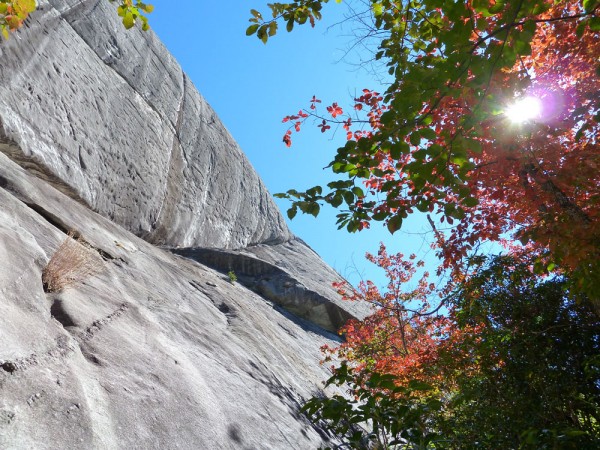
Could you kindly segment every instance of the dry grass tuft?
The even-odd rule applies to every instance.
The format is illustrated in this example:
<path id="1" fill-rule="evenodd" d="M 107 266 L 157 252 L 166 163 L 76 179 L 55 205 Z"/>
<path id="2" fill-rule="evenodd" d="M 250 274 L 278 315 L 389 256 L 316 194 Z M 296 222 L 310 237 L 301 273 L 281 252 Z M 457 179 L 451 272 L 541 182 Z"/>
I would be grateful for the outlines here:
<path id="1" fill-rule="evenodd" d="M 42 272 L 42 280 L 45 292 L 56 292 L 78 283 L 89 277 L 93 276 L 101 272 L 104 267 L 104 262 L 95 250 L 93 249 L 74 232 L 70 231 L 65 240 L 55 252 Z"/>

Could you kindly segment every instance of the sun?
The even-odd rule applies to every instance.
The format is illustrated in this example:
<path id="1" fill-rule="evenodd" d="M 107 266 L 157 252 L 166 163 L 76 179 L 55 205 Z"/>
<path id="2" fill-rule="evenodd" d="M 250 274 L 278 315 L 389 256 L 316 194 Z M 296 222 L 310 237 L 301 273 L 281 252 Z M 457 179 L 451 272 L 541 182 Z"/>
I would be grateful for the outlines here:
<path id="1" fill-rule="evenodd" d="M 505 109 L 505 116 L 512 122 L 516 124 L 528 122 L 540 118 L 542 113 L 542 103 L 540 99 L 535 97 L 528 96 L 520 99 Z"/>

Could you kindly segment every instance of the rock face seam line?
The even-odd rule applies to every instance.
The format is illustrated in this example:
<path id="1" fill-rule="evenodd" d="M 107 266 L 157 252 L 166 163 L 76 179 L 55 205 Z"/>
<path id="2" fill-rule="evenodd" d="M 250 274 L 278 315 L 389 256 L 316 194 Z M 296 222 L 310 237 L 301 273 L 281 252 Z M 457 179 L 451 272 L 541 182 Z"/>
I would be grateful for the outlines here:
<path id="1" fill-rule="evenodd" d="M 59 14 L 61 21 L 62 19 L 96 56 L 102 63 L 112 71 L 130 87 L 144 102 L 147 106 L 159 116 L 164 123 L 168 123 L 171 127 L 173 126 L 172 122 L 166 117 L 151 103 L 136 89 L 127 77 L 126 77 L 115 68 L 103 59 L 95 48 L 86 40 L 84 36 L 80 34 L 74 26 L 64 17 L 66 12 L 72 10 L 90 0 L 82 0 L 81 2 L 71 7 L 64 13 L 53 7 Z M 183 73 L 183 69 L 178 65 L 179 70 Z M 99 1 L 96 1 L 96 5 L 94 8 L 98 7 Z"/>
<path id="2" fill-rule="evenodd" d="M 164 194 L 162 199 L 155 219 L 151 226 L 151 230 L 150 233 L 156 229 L 160 221 L 165 202 L 169 194 L 169 183 L 171 172 L 174 170 L 173 165 L 173 156 L 177 146 L 178 146 L 183 156 L 184 153 L 179 135 L 182 121 L 183 121 L 183 114 L 187 92 L 187 88 L 186 84 L 187 78 L 182 70 L 182 96 L 178 107 L 177 120 L 175 126 L 174 134 L 168 161 L 167 166 L 167 170 L 165 178 Z"/>

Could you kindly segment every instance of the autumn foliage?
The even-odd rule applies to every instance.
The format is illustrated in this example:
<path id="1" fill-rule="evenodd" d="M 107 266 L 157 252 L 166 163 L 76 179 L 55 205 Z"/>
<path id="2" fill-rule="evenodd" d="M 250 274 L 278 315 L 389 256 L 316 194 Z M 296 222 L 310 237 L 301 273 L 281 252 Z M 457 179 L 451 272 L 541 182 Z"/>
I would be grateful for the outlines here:
<path id="1" fill-rule="evenodd" d="M 355 233 L 380 220 L 394 234 L 411 213 L 427 213 L 445 283 L 431 284 L 426 273 L 412 287 L 410 279 L 421 270 L 414 256 L 388 255 L 384 247 L 367 258 L 385 270 L 390 284 L 383 291 L 367 280 L 355 289 L 337 285 L 344 299 L 372 303 L 375 312 L 365 320 L 351 322 L 342 330 L 346 340 L 338 349 L 325 349 L 328 359 L 340 362 L 328 384 L 349 384 L 351 397 L 314 398 L 305 406 L 306 413 L 340 437 L 349 448 L 561 448 L 596 448 L 600 443 L 600 377 L 598 351 L 600 301 L 600 2 L 596 0 L 471 0 L 462 2 L 429 0 L 370 0 L 360 24 L 373 23 L 369 35 L 380 41 L 373 58 L 386 68 L 390 83 L 382 93 L 366 88 L 345 107 L 341 102 L 324 103 L 314 95 L 307 107 L 283 119 L 289 126 L 282 140 L 290 148 L 294 134 L 313 121 L 321 133 L 342 131 L 346 138 L 329 165 L 335 181 L 300 192 L 294 189 L 278 196 L 292 200 L 288 215 L 291 219 L 299 212 L 316 215 L 325 203 L 339 209 L 338 226 Z M 263 41 L 277 32 L 276 22 L 284 17 L 291 26 L 320 18 L 320 1 L 299 0 L 291 4 L 270 4 L 273 19 L 254 14 L 253 32 L 269 30 Z M 490 259 L 480 254 L 481 243 L 490 241 L 504 246 L 506 256 Z"/>
<path id="2" fill-rule="evenodd" d="M 444 261 L 442 268 L 456 270 L 479 243 L 488 240 L 503 243 L 514 253 L 537 254 L 535 265 L 539 272 L 560 270 L 570 272 L 577 287 L 586 291 L 600 312 L 600 229 L 598 222 L 600 211 L 600 65 L 600 12 L 598 1 L 537 1 L 513 2 L 472 1 L 460 3 L 372 1 L 372 10 L 377 28 L 387 33 L 375 58 L 385 60 L 394 81 L 384 94 L 365 89 L 346 109 L 334 102 L 321 111 L 314 96 L 309 107 L 283 120 L 294 121 L 283 140 L 290 147 L 293 135 L 307 119 L 315 118 L 320 131 L 343 128 L 348 140 L 329 165 L 333 173 L 344 176 L 323 188 L 318 185 L 304 192 L 293 190 L 281 195 L 292 200 L 290 211 L 314 212 L 314 203 L 327 203 L 340 209 L 338 224 L 352 232 L 368 227 L 371 221 L 383 221 L 393 234 L 408 215 L 418 211 L 432 214 L 447 230 L 438 249 Z M 511 102 L 532 97 L 541 104 L 541 110 L 533 117 L 516 123 L 509 113 Z"/>
<path id="3" fill-rule="evenodd" d="M 361 282 L 357 288 L 349 290 L 345 283 L 335 283 L 339 293 L 345 301 L 365 301 L 374 307 L 374 313 L 362 321 L 352 320 L 340 331 L 345 335 L 345 341 L 340 348 L 333 350 L 338 356 L 358 363 L 358 368 L 381 373 L 393 373 L 403 384 L 415 379 L 423 381 L 433 381 L 440 375 L 430 371 L 432 364 L 437 358 L 440 344 L 451 332 L 451 321 L 444 315 L 432 313 L 431 298 L 436 286 L 428 281 L 429 275 L 426 271 L 417 283 L 415 288 L 407 291 L 407 287 L 415 274 L 424 263 L 415 261 L 416 255 L 405 258 L 403 254 L 389 255 L 382 243 L 377 254 L 367 254 L 367 259 L 385 271 L 388 284 L 384 293 L 371 281 Z"/>
<path id="4" fill-rule="evenodd" d="M 36 4 L 35 0 L 0 0 L 0 31 L 5 39 L 9 37 L 9 32 L 14 31 L 20 27 L 29 14 L 36 9 Z"/>
<path id="5" fill-rule="evenodd" d="M 364 301 L 374 305 L 375 313 L 362 321 L 351 321 L 343 330 L 346 340 L 337 348 L 325 348 L 326 361 L 342 360 L 341 366 L 333 366 L 329 384 L 349 384 L 351 396 L 311 400 L 304 408 L 314 420 L 343 436 L 351 448 L 366 448 L 369 442 L 384 448 L 436 448 L 448 449 L 481 448 L 593 448 L 600 443 L 600 397 L 599 320 L 582 298 L 565 289 L 569 282 L 563 278 L 540 280 L 528 264 L 510 257 L 480 257 L 470 260 L 470 274 L 459 283 L 450 282 L 440 290 L 428 281 L 426 272 L 411 290 L 408 286 L 419 269 L 414 256 L 388 255 L 382 244 L 377 255 L 368 255 L 368 259 L 385 271 L 389 284 L 381 291 L 370 282 L 361 283 L 356 290 L 349 290 L 343 282 L 337 285 L 346 301 Z M 348 427 L 349 423 L 361 423 L 364 428 Z M 442 298 L 435 305 L 429 303 L 432 297 Z"/>

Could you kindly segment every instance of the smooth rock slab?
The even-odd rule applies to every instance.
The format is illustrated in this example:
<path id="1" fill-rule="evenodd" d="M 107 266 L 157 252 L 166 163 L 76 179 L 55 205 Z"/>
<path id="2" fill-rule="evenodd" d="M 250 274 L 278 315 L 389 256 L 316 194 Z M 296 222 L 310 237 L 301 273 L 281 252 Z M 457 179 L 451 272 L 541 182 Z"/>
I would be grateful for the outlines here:
<path id="1" fill-rule="evenodd" d="M 176 247 L 197 246 L 223 248 L 239 248 L 259 243 L 287 241 L 291 236 L 277 207 L 244 154 L 210 107 L 183 73 L 180 67 L 152 32 L 143 32 L 139 29 L 125 30 L 115 12 L 115 5 L 105 0 L 42 0 L 24 28 L 7 41 L 0 42 L 0 78 L 3 88 L 0 92 L 0 136 L 16 142 L 22 153 L 19 160 L 28 160 L 70 186 L 76 195 L 91 208 L 151 242 Z"/>
<path id="2" fill-rule="evenodd" d="M 232 284 L 218 272 L 150 245 L 39 180 L 0 154 L 0 395 L 0 449 L 48 449 L 67 448 L 96 449 L 311 449 L 324 444 L 324 433 L 312 427 L 298 411 L 302 401 L 318 391 L 328 371 L 319 365 L 321 344 L 335 344 L 335 337 L 285 312 L 239 284 Z M 75 229 L 105 260 L 102 273 L 60 293 L 45 294 L 41 280 L 42 269 L 63 240 L 67 229 Z"/>

